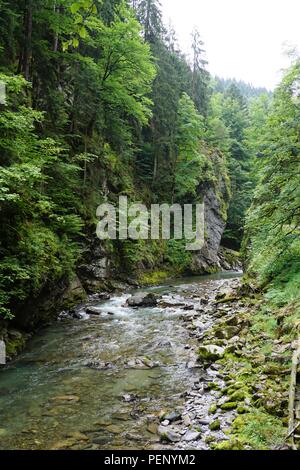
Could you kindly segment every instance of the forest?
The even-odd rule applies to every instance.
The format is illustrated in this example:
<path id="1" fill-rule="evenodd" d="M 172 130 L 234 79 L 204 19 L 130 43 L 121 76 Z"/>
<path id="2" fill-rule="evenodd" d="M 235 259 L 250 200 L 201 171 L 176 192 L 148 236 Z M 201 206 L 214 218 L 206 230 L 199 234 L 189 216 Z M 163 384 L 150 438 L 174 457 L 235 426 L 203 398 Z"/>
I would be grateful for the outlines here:
<path id="1" fill-rule="evenodd" d="M 177 418 L 169 414 L 157 428 L 162 448 L 208 448 L 225 450 L 299 448 L 299 428 L 300 294 L 300 187 L 299 183 L 300 145 L 300 59 L 295 57 L 274 93 L 236 79 L 226 79 L 210 75 L 203 39 L 197 29 L 191 30 L 191 55 L 187 55 L 180 50 L 175 31 L 165 25 L 159 0 L 0 0 L 0 340 L 5 341 L 7 358 L 13 361 L 41 327 L 49 326 L 60 313 L 78 315 L 78 307 L 101 293 L 101 299 L 140 287 L 147 290 L 171 280 L 211 275 L 215 280 L 220 272 L 244 271 L 238 280 L 217 280 L 216 291 L 189 291 L 189 301 L 204 294 L 203 309 L 212 309 L 216 324 L 202 328 L 191 323 L 190 330 L 198 330 L 197 360 L 209 364 L 217 362 L 224 375 L 222 384 L 211 379 L 205 386 L 214 396 L 204 414 L 210 417 L 201 439 L 194 416 L 187 425 L 186 441 L 178 443 L 176 429 L 172 427 Z M 186 240 L 98 240 L 96 236 L 97 207 L 103 203 L 117 204 L 120 196 L 127 196 L 130 202 L 153 204 L 205 204 L 205 247 L 194 253 L 184 250 Z M 9 415 L 4 401 L 2 422 L 4 438 L 0 448 L 45 448 L 53 428 L 35 439 L 22 436 Z M 55 449 L 81 448 L 89 439 L 83 430 L 76 434 L 64 431 L 66 437 L 54 445 Z M 132 436 L 121 442 L 105 441 L 101 434 L 88 443 L 95 448 L 131 448 Z M 49 400 L 75 403 L 77 395 L 67 389 Z M 155 361 L 146 358 L 132 368 L 155 370 Z M 121 434 L 112 419 L 105 432 L 115 436 Z M 227 435 L 223 429 L 222 412 L 231 423 Z M 164 298 L 154 301 L 163 308 L 171 307 Z M 127 404 L 135 400 L 126 392 L 123 399 Z M 187 303 L 181 312 L 194 309 Z M 89 307 L 92 317 L 96 308 L 94 304 Z"/>

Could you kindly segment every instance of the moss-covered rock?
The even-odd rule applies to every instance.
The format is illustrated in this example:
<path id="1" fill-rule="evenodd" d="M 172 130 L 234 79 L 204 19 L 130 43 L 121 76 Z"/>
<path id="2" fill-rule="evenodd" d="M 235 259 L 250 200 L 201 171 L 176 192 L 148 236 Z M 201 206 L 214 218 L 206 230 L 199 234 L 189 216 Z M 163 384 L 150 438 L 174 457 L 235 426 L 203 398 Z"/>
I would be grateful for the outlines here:
<path id="1" fill-rule="evenodd" d="M 220 429 L 221 427 L 221 423 L 219 419 L 216 420 L 210 423 L 209 427 L 211 431 L 215 431 Z"/>
<path id="2" fill-rule="evenodd" d="M 206 386 L 207 390 L 213 390 L 218 391 L 220 390 L 220 386 L 217 383 L 213 382 L 209 382 Z"/>
<path id="3" fill-rule="evenodd" d="M 225 353 L 225 349 L 219 346 L 215 345 L 204 345 L 199 348 L 198 353 L 198 357 L 199 361 L 209 362 L 213 362 L 224 357 Z"/>
<path id="4" fill-rule="evenodd" d="M 224 411 L 232 410 L 237 408 L 238 404 L 237 402 L 226 402 L 219 407 Z"/>
<path id="5" fill-rule="evenodd" d="M 217 405 L 215 404 L 213 405 L 209 408 L 209 413 L 211 414 L 215 414 L 217 410 Z"/>
<path id="6" fill-rule="evenodd" d="M 23 350 L 26 344 L 27 338 L 28 340 L 28 335 L 20 331 L 16 330 L 8 330 L 8 334 L 7 338 L 5 342 L 6 348 L 6 352 L 7 360 L 11 360 Z"/>
<path id="7" fill-rule="evenodd" d="M 223 441 L 212 446 L 213 449 L 216 450 L 225 451 L 223 450 L 229 451 L 240 450 L 244 450 L 244 447 L 241 441 L 237 438 L 232 438 L 232 439 L 224 441 Z"/>

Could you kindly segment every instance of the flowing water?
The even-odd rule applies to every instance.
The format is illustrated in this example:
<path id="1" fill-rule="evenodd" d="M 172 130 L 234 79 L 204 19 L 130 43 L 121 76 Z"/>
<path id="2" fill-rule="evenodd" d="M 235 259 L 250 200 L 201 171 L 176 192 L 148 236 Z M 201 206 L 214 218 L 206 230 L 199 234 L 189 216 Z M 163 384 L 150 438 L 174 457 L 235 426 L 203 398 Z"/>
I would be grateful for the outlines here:
<path id="1" fill-rule="evenodd" d="M 162 409 L 169 410 L 178 409 L 182 404 L 181 394 L 194 384 L 196 372 L 186 367 L 189 357 L 189 350 L 186 345 L 192 341 L 179 317 L 184 311 L 174 308 L 144 308 L 134 309 L 124 306 L 130 294 L 116 296 L 107 301 L 98 303 L 104 313 L 100 316 L 87 316 L 81 320 L 62 320 L 43 330 L 30 341 L 24 353 L 0 373 L 0 449 L 44 449 L 61 448 L 84 449 L 140 449 L 155 448 L 157 437 L 151 425 L 151 415 L 157 415 Z M 234 276 L 233 272 L 214 276 L 180 280 L 151 290 L 161 295 L 172 293 L 178 295 L 190 285 L 204 286 L 216 279 Z M 147 366 L 150 360 L 153 368 Z"/>

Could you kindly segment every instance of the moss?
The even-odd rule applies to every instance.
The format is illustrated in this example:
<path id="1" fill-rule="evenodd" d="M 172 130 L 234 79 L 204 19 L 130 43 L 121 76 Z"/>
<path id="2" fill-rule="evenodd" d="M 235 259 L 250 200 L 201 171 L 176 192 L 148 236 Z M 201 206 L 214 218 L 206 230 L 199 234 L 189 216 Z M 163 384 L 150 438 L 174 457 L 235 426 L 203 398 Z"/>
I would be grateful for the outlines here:
<path id="1" fill-rule="evenodd" d="M 139 276 L 139 281 L 142 285 L 149 286 L 158 284 L 166 279 L 171 277 L 171 275 L 170 271 L 154 271 L 150 273 L 144 273 Z"/>
<path id="2" fill-rule="evenodd" d="M 238 406 L 237 409 L 238 414 L 244 414 L 248 412 L 249 412 L 249 408 L 248 408 L 244 406 Z"/>
<path id="3" fill-rule="evenodd" d="M 250 397 L 250 394 L 249 394 L 247 389 L 245 388 L 236 391 L 229 395 L 231 401 L 241 401 L 245 400 L 245 399 Z"/>
<path id="4" fill-rule="evenodd" d="M 239 439 L 243 444 L 251 446 L 254 450 L 260 450 L 271 449 L 284 443 L 285 437 L 287 432 L 280 419 L 273 417 L 261 410 L 256 410 L 240 416 L 233 422 L 232 431 L 234 434 L 238 434 Z"/>
<path id="5" fill-rule="evenodd" d="M 224 355 L 225 351 L 224 349 L 219 347 L 215 345 L 205 345 L 199 347 L 198 352 L 199 361 L 212 362 L 213 362 L 219 359 Z"/>
<path id="6" fill-rule="evenodd" d="M 218 391 L 220 390 L 220 386 L 217 383 L 213 382 L 209 382 L 207 385 L 207 389 L 209 390 L 213 390 Z"/>
<path id="7" fill-rule="evenodd" d="M 241 256 L 240 252 L 230 249 L 223 247 L 222 248 L 222 254 L 226 262 L 231 266 L 233 266 L 239 263 L 241 263 Z"/>
<path id="8" fill-rule="evenodd" d="M 216 420 L 210 423 L 209 427 L 211 431 L 215 431 L 220 429 L 221 427 L 221 423 L 219 419 Z"/>
<path id="9" fill-rule="evenodd" d="M 211 414 L 215 414 L 217 410 L 217 405 L 215 404 L 211 406 L 209 410 L 210 415 Z"/>
<path id="10" fill-rule="evenodd" d="M 222 404 L 220 408 L 224 411 L 236 409 L 238 405 L 238 403 L 236 402 L 227 402 L 223 404 Z"/>
<path id="11" fill-rule="evenodd" d="M 26 343 L 27 337 L 24 335 L 21 334 L 17 336 L 12 338 L 9 338 L 6 343 L 6 351 L 7 357 L 11 359 L 12 358 L 21 352 L 24 348 Z"/>
<path id="12" fill-rule="evenodd" d="M 230 451 L 237 450 L 243 450 L 244 448 L 243 444 L 238 438 L 234 438 L 229 440 L 223 441 L 212 446 L 213 449 L 215 450 L 226 451 L 226 450 Z"/>

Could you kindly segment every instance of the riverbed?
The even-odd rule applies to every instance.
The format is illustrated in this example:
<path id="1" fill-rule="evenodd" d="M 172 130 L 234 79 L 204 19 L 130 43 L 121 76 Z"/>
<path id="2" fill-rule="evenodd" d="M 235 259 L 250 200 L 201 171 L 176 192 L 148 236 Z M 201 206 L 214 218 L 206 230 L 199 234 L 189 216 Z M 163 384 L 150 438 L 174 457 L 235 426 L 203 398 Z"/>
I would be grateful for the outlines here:
<path id="1" fill-rule="evenodd" d="M 127 306 L 126 301 L 133 293 L 129 292 L 116 294 L 106 301 L 95 300 L 90 304 L 101 310 L 101 315 L 89 315 L 84 313 L 87 306 L 80 306 L 81 319 L 64 318 L 39 332 L 28 344 L 26 350 L 12 363 L 0 372 L 0 449 L 84 449 L 88 450 L 147 449 L 165 448 L 160 431 L 162 415 L 174 421 L 185 412 L 187 393 L 197 393 L 201 379 L 201 370 L 194 359 L 198 341 L 191 333 L 183 317 L 198 310 L 199 323 L 209 324 L 210 316 L 201 303 L 210 292 L 220 288 L 225 279 L 236 278 L 238 273 L 228 273 L 173 281 L 147 290 L 159 296 L 161 304 L 150 308 L 132 308 Z M 179 448 L 189 448 L 188 432 L 201 433 L 192 427 L 193 423 L 186 423 L 172 444 Z M 205 428 L 205 415 L 209 406 L 209 401 L 203 408 L 202 422 Z M 204 441 L 194 438 L 199 448 L 206 448 Z M 208 401 L 209 395 L 201 399 Z"/>

